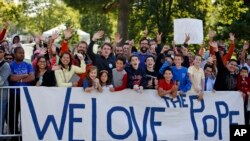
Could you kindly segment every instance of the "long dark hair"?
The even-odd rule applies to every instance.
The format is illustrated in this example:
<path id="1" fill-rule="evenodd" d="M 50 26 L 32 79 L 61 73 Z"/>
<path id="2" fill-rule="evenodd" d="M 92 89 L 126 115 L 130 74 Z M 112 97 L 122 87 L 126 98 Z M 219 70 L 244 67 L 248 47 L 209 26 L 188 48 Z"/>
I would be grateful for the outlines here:
<path id="1" fill-rule="evenodd" d="M 36 78 L 38 76 L 39 72 L 39 68 L 38 63 L 40 59 L 45 59 L 46 65 L 45 69 L 48 70 L 48 61 L 46 57 L 44 56 L 39 56 L 37 59 L 37 61 L 35 67 L 35 72 Z"/>
<path id="2" fill-rule="evenodd" d="M 110 85 L 111 83 L 111 77 L 107 70 L 101 70 L 99 73 L 99 77 L 101 86 L 103 86 L 104 85 L 102 81 L 101 82 L 101 78 L 102 74 L 106 73 L 108 78 L 106 84 L 106 85 Z"/>
<path id="3" fill-rule="evenodd" d="M 63 52 L 60 57 L 59 61 L 59 65 L 63 66 L 62 67 L 62 68 L 66 68 L 65 67 L 61 61 L 61 60 L 64 54 L 65 56 L 65 54 L 69 55 L 70 61 L 68 65 L 69 67 L 69 72 L 71 70 L 72 62 L 72 58 L 70 53 L 68 52 Z"/>

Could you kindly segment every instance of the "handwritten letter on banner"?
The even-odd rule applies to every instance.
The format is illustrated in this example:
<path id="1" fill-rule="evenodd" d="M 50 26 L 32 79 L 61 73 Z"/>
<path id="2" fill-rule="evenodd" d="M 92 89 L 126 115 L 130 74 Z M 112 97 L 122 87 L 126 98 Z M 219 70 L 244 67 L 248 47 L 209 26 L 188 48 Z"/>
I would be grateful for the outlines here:
<path id="1" fill-rule="evenodd" d="M 141 94 L 135 92 L 131 90 L 125 90 L 120 92 L 110 93 L 105 93 L 101 94 L 97 92 L 89 94 L 84 93 L 82 88 L 62 88 L 22 87 L 21 100 L 22 132 L 24 141 L 34 141 L 38 140 L 47 141 L 57 141 L 55 140 L 71 141 L 75 140 L 80 141 L 115 141 L 119 140 L 130 141 L 156 141 L 160 140 L 164 141 L 188 141 L 199 140 L 203 141 L 210 140 L 229 140 L 229 124 L 244 124 L 243 107 L 243 101 L 241 95 L 237 92 L 215 92 L 217 93 L 205 92 L 204 101 L 197 101 L 197 97 L 190 92 L 185 95 L 182 95 L 173 100 L 168 97 L 159 97 L 154 90 L 146 90 Z"/>
<path id="2" fill-rule="evenodd" d="M 183 44 L 185 40 L 185 34 L 189 34 L 190 36 L 190 41 L 187 43 L 192 44 L 201 44 L 203 41 L 203 24 L 202 20 L 186 18 L 181 18 L 183 19 L 175 19 L 174 22 L 174 40 L 176 43 L 177 44 Z"/>

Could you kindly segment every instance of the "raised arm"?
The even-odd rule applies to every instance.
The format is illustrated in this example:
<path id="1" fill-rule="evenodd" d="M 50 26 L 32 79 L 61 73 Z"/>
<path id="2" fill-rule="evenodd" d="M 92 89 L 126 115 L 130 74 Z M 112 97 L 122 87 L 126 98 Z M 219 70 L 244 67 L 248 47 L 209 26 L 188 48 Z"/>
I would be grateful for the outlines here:
<path id="1" fill-rule="evenodd" d="M 161 44 L 162 33 L 158 33 L 156 37 L 157 41 L 157 48 L 156 46 L 155 51 L 157 54 L 158 56 L 160 54 L 163 47 Z"/>
<path id="2" fill-rule="evenodd" d="M 143 38 L 147 38 L 148 34 L 148 30 L 146 26 L 143 32 Z"/>
<path id="3" fill-rule="evenodd" d="M 230 38 L 230 43 L 231 41 L 228 53 L 224 56 L 223 57 L 223 62 L 225 65 L 227 61 L 230 60 L 230 59 L 232 56 L 234 52 L 235 48 L 235 37 L 233 33 L 231 33 L 229 34 Z"/>
<path id="4" fill-rule="evenodd" d="M 96 55 L 93 51 L 93 47 L 95 43 L 97 40 L 102 38 L 104 34 L 104 31 L 99 31 L 94 34 L 90 43 L 87 50 L 87 53 L 93 62 L 94 65 L 95 63 L 95 59 Z"/>
<path id="5" fill-rule="evenodd" d="M 113 48 L 111 49 L 113 49 L 113 53 L 115 53 L 115 47 L 122 46 L 120 44 L 122 40 L 121 35 L 117 32 L 115 35 Z"/>
<path id="6" fill-rule="evenodd" d="M 204 52 L 205 44 L 205 42 L 203 41 L 199 50 L 199 55 L 203 56 Z"/>
<path id="7" fill-rule="evenodd" d="M 133 39 L 129 41 L 129 48 L 127 56 L 128 59 L 132 54 L 132 48 L 134 45 L 134 40 Z"/>
<path id="8" fill-rule="evenodd" d="M 182 66 L 186 67 L 187 68 L 190 66 L 188 54 L 188 49 L 186 47 L 182 47 L 181 51 L 182 51 L 184 62 L 183 60 Z"/>
<path id="9" fill-rule="evenodd" d="M 210 43 L 214 42 L 214 37 L 216 36 L 216 32 L 212 30 L 210 31 L 209 32 L 209 43 L 212 42 Z M 209 49 L 210 55 L 215 55 L 215 52 L 212 46 L 210 46 Z"/>
<path id="10" fill-rule="evenodd" d="M 64 53 L 65 52 L 69 52 L 68 41 L 69 40 L 70 40 L 73 35 L 74 30 L 70 28 L 69 28 L 65 30 L 64 33 L 64 40 L 62 41 L 60 54 Z"/>
<path id="11" fill-rule="evenodd" d="M 241 53 L 241 59 L 240 57 L 241 61 L 240 62 L 243 67 L 245 62 L 245 57 L 247 56 L 245 56 L 249 47 L 249 43 L 245 41 L 242 52 Z"/>
<path id="12" fill-rule="evenodd" d="M 188 33 L 189 34 L 185 34 L 185 40 L 183 45 L 184 47 L 188 47 L 188 43 L 190 39 L 190 34 Z"/>
<path id="13" fill-rule="evenodd" d="M 0 35 L 0 41 L 3 40 L 6 33 L 8 27 L 10 23 L 9 21 L 6 21 L 4 27 L 1 32 Z"/>
<path id="14" fill-rule="evenodd" d="M 214 49 L 217 62 L 216 66 L 217 65 L 218 72 L 222 71 L 220 72 L 222 72 L 227 70 L 223 63 L 222 59 L 219 52 L 218 51 L 218 44 L 215 42 L 210 42 L 210 46 L 214 48 L 212 49 Z"/>
<path id="15" fill-rule="evenodd" d="M 49 43 L 49 49 L 48 47 L 50 55 L 51 56 L 54 54 L 56 54 L 56 50 L 54 46 L 53 45 L 54 41 L 59 37 L 59 33 L 60 32 L 56 31 L 52 33 Z"/>

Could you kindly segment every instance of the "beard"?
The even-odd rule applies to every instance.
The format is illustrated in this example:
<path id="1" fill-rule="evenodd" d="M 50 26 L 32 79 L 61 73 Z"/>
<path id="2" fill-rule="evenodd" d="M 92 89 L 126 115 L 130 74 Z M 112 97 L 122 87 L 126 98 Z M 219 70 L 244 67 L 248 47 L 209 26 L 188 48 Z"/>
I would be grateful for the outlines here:
<path id="1" fill-rule="evenodd" d="M 78 50 L 78 54 L 79 53 L 83 55 L 87 53 L 86 52 L 82 50 Z"/>
<path id="2" fill-rule="evenodd" d="M 143 53 L 146 53 L 147 52 L 147 48 L 145 47 L 141 47 L 140 51 Z"/>

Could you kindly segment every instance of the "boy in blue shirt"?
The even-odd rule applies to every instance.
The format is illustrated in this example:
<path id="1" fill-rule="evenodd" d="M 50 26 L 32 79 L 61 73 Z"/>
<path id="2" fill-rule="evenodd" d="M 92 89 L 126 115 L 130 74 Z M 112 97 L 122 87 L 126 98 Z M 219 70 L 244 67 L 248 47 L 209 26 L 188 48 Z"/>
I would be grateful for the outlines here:
<path id="1" fill-rule="evenodd" d="M 171 67 L 173 74 L 173 80 L 176 81 L 179 86 L 178 90 L 180 91 L 180 94 L 184 93 L 190 90 L 192 85 L 190 79 L 189 81 L 188 70 L 186 67 L 184 67 L 181 65 L 183 61 L 183 56 L 179 55 L 175 55 L 174 58 L 174 64 L 176 65 Z M 165 62 L 162 66 L 159 71 L 161 75 L 162 74 L 163 76 L 163 72 L 165 68 L 169 66 L 169 62 Z"/>

